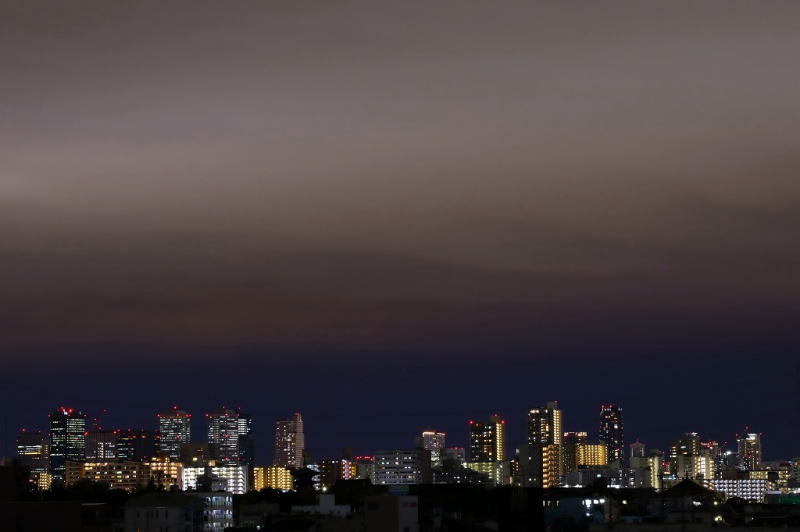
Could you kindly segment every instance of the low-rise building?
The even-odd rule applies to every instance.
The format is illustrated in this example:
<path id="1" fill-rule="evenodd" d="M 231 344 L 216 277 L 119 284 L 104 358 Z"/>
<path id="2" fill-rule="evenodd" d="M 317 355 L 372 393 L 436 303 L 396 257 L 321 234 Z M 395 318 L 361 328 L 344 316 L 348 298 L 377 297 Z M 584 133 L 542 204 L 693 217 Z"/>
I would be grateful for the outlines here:
<path id="1" fill-rule="evenodd" d="M 192 490 L 203 489 L 203 480 L 207 481 L 208 486 L 214 491 L 220 489 L 236 494 L 245 494 L 249 489 L 249 479 L 248 466 L 244 465 L 209 465 L 201 467 L 184 467 L 181 472 L 182 478 L 182 485 L 184 490 Z"/>
<path id="2" fill-rule="evenodd" d="M 151 478 L 154 484 L 168 490 L 174 489 L 183 490 L 183 479 L 182 474 L 183 468 L 183 464 L 170 458 L 166 457 L 155 457 L 146 462 L 147 465 L 150 469 Z"/>
<path id="3" fill-rule="evenodd" d="M 282 467 L 255 467 L 253 471 L 254 483 L 254 491 L 260 491 L 263 489 L 274 489 L 284 491 L 288 491 L 293 489 L 293 479 L 290 470 Z"/>
<path id="4" fill-rule="evenodd" d="M 126 504 L 124 518 L 126 532 L 161 532 L 169 530 L 193 532 L 220 532 L 234 525 L 232 494 L 224 492 L 198 493 L 151 493 L 131 498 Z"/>
<path id="5" fill-rule="evenodd" d="M 111 489 L 119 489 L 132 492 L 148 484 L 151 478 L 150 468 L 146 463 L 128 461 L 118 462 L 114 461 L 108 462 L 70 462 L 65 463 L 65 485 L 72 485 L 83 479 L 105 484 Z"/>
<path id="6" fill-rule="evenodd" d="M 385 495 L 381 496 L 367 496 L 365 502 L 365 516 L 366 530 L 372 530 L 384 532 L 419 532 L 419 505 L 417 496 L 400 495 L 400 496 Z"/>
<path id="7" fill-rule="evenodd" d="M 291 507 L 291 513 L 295 514 L 318 515 L 344 517 L 351 513 L 352 509 L 349 505 L 337 505 L 335 502 L 335 495 L 331 494 L 318 494 L 316 497 L 317 501 L 317 505 L 296 505 Z"/>
<path id="8" fill-rule="evenodd" d="M 510 462 L 505 461 L 501 462 L 467 462 L 464 467 L 487 476 L 493 486 L 506 486 L 511 484 Z"/>
<path id="9" fill-rule="evenodd" d="M 706 482 L 706 486 L 718 492 L 722 493 L 728 498 L 736 497 L 744 499 L 751 502 L 764 502 L 767 492 L 775 489 L 774 483 L 765 479 L 712 479 Z"/>

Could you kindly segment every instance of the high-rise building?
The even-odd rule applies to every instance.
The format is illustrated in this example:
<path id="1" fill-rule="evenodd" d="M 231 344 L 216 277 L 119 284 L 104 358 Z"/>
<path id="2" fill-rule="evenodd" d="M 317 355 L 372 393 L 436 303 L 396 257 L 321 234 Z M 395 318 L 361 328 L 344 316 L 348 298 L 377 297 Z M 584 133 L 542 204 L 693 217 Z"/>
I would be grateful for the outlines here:
<path id="1" fill-rule="evenodd" d="M 333 488 L 337 481 L 346 478 L 351 478 L 350 461 L 345 459 L 326 459 L 319 462 L 320 484 L 323 489 Z"/>
<path id="2" fill-rule="evenodd" d="M 538 487 L 547 488 L 559 486 L 560 481 L 561 459 L 560 446 L 546 444 L 525 442 L 517 451 L 518 471 L 516 477 L 516 484 L 523 487 Z"/>
<path id="3" fill-rule="evenodd" d="M 746 428 L 744 433 L 737 435 L 738 459 L 740 467 L 746 470 L 757 470 L 761 467 L 762 457 L 762 451 L 761 434 L 748 432 Z"/>
<path id="4" fill-rule="evenodd" d="M 420 437 L 421 443 L 420 447 L 431 452 L 431 465 L 436 468 L 442 464 L 443 454 L 445 447 L 446 434 L 442 432 L 430 431 L 423 431 Z"/>
<path id="5" fill-rule="evenodd" d="M 622 407 L 611 404 L 601 404 L 599 431 L 599 439 L 608 449 L 607 456 L 609 463 L 614 462 L 618 462 L 621 467 L 624 462 L 624 443 L 623 412 Z"/>
<path id="6" fill-rule="evenodd" d="M 17 456 L 21 464 L 29 468 L 32 475 L 37 475 L 48 472 L 49 467 L 48 444 L 48 434 L 41 431 L 30 431 L 23 429 L 18 435 L 16 440 L 17 452 Z"/>
<path id="7" fill-rule="evenodd" d="M 153 431 L 144 429 L 125 429 L 118 431 L 116 454 L 117 460 L 124 461 L 143 461 L 148 460 L 156 456 L 157 442 L 156 435 Z"/>
<path id="8" fill-rule="evenodd" d="M 505 451 L 506 436 L 505 433 L 505 421 L 498 414 L 494 414 L 485 422 L 470 421 L 470 455 L 469 457 L 471 462 L 483 462 L 504 461 L 506 456 Z"/>
<path id="9" fill-rule="evenodd" d="M 543 487 L 556 486 L 563 470 L 563 414 L 556 401 L 552 401 L 541 407 L 530 408 L 528 414 L 528 443 L 532 448 L 532 453 L 541 457 L 542 462 L 539 466 L 541 470 L 540 476 L 543 482 Z M 542 448 L 536 451 L 535 447 Z"/>
<path id="10" fill-rule="evenodd" d="M 700 454 L 696 456 L 692 457 L 692 470 L 693 478 L 698 479 L 711 479 L 715 478 L 715 462 L 713 456 L 707 450 L 701 449 Z"/>
<path id="11" fill-rule="evenodd" d="M 532 444 L 561 445 L 563 436 L 563 417 L 561 409 L 558 406 L 558 402 L 548 402 L 544 407 L 536 407 L 529 409 L 528 416 L 528 442 Z"/>
<path id="12" fill-rule="evenodd" d="M 220 464 L 226 465 L 239 463 L 240 459 L 239 436 L 239 414 L 237 411 L 223 407 L 222 409 L 206 414 L 208 426 L 207 437 L 208 443 L 213 446 L 216 459 Z"/>
<path id="13" fill-rule="evenodd" d="M 723 471 L 734 468 L 734 461 L 732 451 L 726 449 L 727 442 L 723 442 L 722 445 L 718 442 L 713 440 L 700 442 L 700 454 L 710 457 L 713 462 L 713 478 L 722 478 Z"/>
<path id="14" fill-rule="evenodd" d="M 670 450 L 670 461 L 677 461 L 678 456 L 695 456 L 699 454 L 700 448 L 700 439 L 698 433 L 694 432 L 688 432 L 682 436 L 671 441 Z"/>
<path id="15" fill-rule="evenodd" d="M 562 469 L 564 474 L 576 471 L 580 463 L 579 459 L 583 453 L 583 449 L 587 443 L 588 436 L 587 432 L 564 432 L 562 442 L 563 440 L 562 458 L 563 464 Z"/>
<path id="16" fill-rule="evenodd" d="M 240 463 L 253 467 L 255 462 L 254 445 L 252 430 L 252 415 L 239 412 L 238 427 L 238 458 Z"/>
<path id="17" fill-rule="evenodd" d="M 279 420 L 276 423 L 276 430 L 274 446 L 273 466 L 289 469 L 297 469 L 303 467 L 303 457 L 305 448 L 304 425 L 300 412 L 296 412 L 289 419 Z"/>
<path id="18" fill-rule="evenodd" d="M 95 428 L 89 431 L 86 436 L 86 460 L 90 462 L 96 462 L 111 461 L 115 460 L 118 437 L 118 431 L 112 430 Z"/>
<path id="19" fill-rule="evenodd" d="M 663 486 L 663 475 L 665 471 L 664 460 L 664 456 L 663 452 L 657 449 L 654 449 L 649 452 L 648 461 L 648 466 L 650 474 L 650 487 L 660 491 Z"/>
<path id="20" fill-rule="evenodd" d="M 86 415 L 71 408 L 61 407 L 49 415 L 49 456 L 50 470 L 53 482 L 57 484 L 64 484 L 66 470 L 66 462 L 84 462 L 86 455 Z"/>
<path id="21" fill-rule="evenodd" d="M 171 409 L 157 414 L 159 427 L 158 446 L 159 456 L 166 457 L 177 461 L 180 457 L 180 445 L 191 441 L 191 415 L 175 406 Z"/>

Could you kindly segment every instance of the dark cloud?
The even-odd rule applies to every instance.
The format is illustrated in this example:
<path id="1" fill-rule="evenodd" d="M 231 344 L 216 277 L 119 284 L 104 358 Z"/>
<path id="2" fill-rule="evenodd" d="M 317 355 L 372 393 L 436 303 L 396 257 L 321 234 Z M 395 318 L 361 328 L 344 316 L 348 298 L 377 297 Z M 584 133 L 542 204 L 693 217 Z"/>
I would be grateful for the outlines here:
<path id="1" fill-rule="evenodd" d="M 626 316 L 641 329 L 636 336 L 665 335 L 692 345 L 705 335 L 717 338 L 724 324 L 793 311 L 797 305 L 798 161 L 794 139 L 798 138 L 797 6 L 789 2 L 645 5 L 634 3 L 594 6 L 564 2 L 554 6 L 451 4 L 389 6 L 354 2 L 241 4 L 193 3 L 117 5 L 84 1 L 63 5 L 29 2 L 3 6 L 0 36 L 0 162 L 0 279 L 4 301 L 0 328 L 5 349 L 64 342 L 148 342 L 172 345 L 267 343 L 351 346 L 442 342 L 468 338 L 482 341 L 555 342 L 566 331 L 587 341 Z M 765 328 L 771 336 L 790 338 L 793 327 L 779 320 Z"/>

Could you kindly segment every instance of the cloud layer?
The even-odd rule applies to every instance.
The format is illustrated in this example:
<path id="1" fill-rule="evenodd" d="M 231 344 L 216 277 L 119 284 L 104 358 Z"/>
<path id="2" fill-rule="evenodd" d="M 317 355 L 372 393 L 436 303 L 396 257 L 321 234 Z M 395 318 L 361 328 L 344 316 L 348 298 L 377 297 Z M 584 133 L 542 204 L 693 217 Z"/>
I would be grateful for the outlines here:
<path id="1" fill-rule="evenodd" d="M 799 7 L 791 2 L 645 5 L 633 2 L 599 6 L 562 2 L 555 6 L 406 3 L 394 6 L 352 2 L 238 4 L 192 3 L 116 5 L 80 1 L 61 6 L 29 2 L 4 8 L 0 23 L 0 289 L 0 345 L 10 350 L 66 342 L 146 342 L 175 345 L 228 345 L 264 342 L 352 345 L 477 340 L 555 341 L 567 331 L 588 338 L 635 322 L 639 336 L 684 334 L 688 343 L 707 332 L 722 336 L 731 324 L 766 316 L 793 316 L 798 303 L 798 231 L 800 107 L 795 51 L 800 48 Z M 772 339 L 791 334 L 791 324 L 771 319 L 763 332 Z"/>

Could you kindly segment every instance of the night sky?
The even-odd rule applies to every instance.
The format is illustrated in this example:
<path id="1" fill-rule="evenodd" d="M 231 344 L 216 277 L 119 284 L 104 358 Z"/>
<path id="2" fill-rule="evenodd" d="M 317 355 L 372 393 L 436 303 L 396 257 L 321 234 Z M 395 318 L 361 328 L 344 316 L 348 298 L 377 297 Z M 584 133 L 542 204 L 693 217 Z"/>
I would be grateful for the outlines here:
<path id="1" fill-rule="evenodd" d="M 797 425 L 800 418 L 800 244 L 800 6 L 797 2 L 531 3 L 284 1 L 260 2 L 0 2 L 0 399 L 5 408 L 8 447 L 19 426 L 44 428 L 47 413 L 62 403 L 94 414 L 106 407 L 108 426 L 155 427 L 155 411 L 176 403 L 196 414 L 195 437 L 203 434 L 202 413 L 224 404 L 253 413 L 260 461 L 268 460 L 275 420 L 299 409 L 306 420 L 307 441 L 314 458 L 335 457 L 344 445 L 362 453 L 411 446 L 419 429 L 445 429 L 450 446 L 466 444 L 467 422 L 500 411 L 508 420 L 512 445 L 522 442 L 526 409 L 557 398 L 564 408 L 565 429 L 597 431 L 599 403 L 618 402 L 625 408 L 626 436 L 664 450 L 671 438 L 689 430 L 725 442 L 746 425 L 763 434 L 766 459 L 800 457 Z"/>

